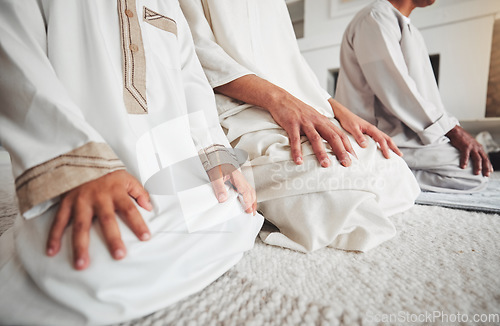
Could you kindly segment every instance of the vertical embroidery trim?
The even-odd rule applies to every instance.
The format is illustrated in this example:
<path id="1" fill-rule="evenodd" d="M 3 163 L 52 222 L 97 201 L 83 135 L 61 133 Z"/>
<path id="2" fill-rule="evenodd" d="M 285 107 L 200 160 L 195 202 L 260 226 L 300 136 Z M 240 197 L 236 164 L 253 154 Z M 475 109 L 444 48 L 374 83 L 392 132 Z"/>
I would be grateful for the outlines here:
<path id="1" fill-rule="evenodd" d="M 133 114 L 146 114 L 148 111 L 146 97 L 146 62 L 142 37 L 136 7 L 135 0 L 118 0 L 118 12 L 120 27 L 122 50 L 122 65 L 124 84 L 124 101 L 128 113 Z"/>
<path id="2" fill-rule="evenodd" d="M 168 32 L 172 33 L 177 36 L 177 26 L 176 22 L 172 19 L 156 12 L 146 7 L 143 7 L 143 15 L 144 21 L 158 28 Z"/>

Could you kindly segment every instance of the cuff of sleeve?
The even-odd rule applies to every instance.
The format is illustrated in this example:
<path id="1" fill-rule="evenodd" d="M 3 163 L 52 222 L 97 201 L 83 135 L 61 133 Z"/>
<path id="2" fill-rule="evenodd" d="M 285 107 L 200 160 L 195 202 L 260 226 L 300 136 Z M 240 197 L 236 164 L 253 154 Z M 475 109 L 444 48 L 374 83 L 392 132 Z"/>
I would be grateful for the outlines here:
<path id="1" fill-rule="evenodd" d="M 215 88 L 226 84 L 244 76 L 249 75 L 254 75 L 256 74 L 248 70 L 242 70 L 233 73 L 222 76 L 219 75 L 217 79 L 213 78 L 208 78 L 210 84 L 212 88 Z"/>
<path id="2" fill-rule="evenodd" d="M 320 90 L 323 95 L 323 97 L 328 101 L 331 97 L 332 99 L 332 95 L 328 93 L 325 89 L 321 88 L 321 90 Z"/>
<path id="3" fill-rule="evenodd" d="M 104 175 L 117 170 L 125 169 L 124 165 L 109 146 L 104 143 L 89 142 L 82 146 L 29 169 L 15 179 L 16 193 L 18 198 L 20 211 L 23 216 L 27 218 L 31 218 L 37 216 L 49 207 L 46 203 L 66 192 L 84 183 L 98 178 Z"/>
<path id="4" fill-rule="evenodd" d="M 239 167 L 237 156 L 233 152 L 233 151 L 223 146 L 223 145 L 216 144 L 205 148 L 199 151 L 199 157 L 206 172 L 217 166 L 224 164 L 232 164 L 237 170 Z"/>
<path id="5" fill-rule="evenodd" d="M 431 144 L 437 141 L 446 134 L 457 125 L 459 124 L 457 118 L 451 117 L 445 113 L 436 121 L 425 129 L 419 133 L 419 137 L 425 145 Z"/>

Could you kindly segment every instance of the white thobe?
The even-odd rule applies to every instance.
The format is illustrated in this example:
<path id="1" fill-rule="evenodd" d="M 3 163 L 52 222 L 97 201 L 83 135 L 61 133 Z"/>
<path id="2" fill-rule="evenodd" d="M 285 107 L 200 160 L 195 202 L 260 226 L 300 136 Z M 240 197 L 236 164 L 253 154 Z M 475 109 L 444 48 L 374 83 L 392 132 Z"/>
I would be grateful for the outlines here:
<path id="1" fill-rule="evenodd" d="M 74 325 L 83 324 L 106 324 L 126 321 L 158 310 L 205 287 L 236 263 L 245 251 L 251 248 L 263 221 L 262 217 L 244 213 L 234 191 L 229 190 L 230 197 L 223 205 L 217 202 L 205 171 L 221 163 L 236 163 L 218 121 L 214 96 L 195 53 L 191 35 L 177 1 L 139 0 L 93 1 L 66 0 L 34 1 L 0 1 L 0 140 L 11 156 L 20 211 L 14 227 L 0 237 L 0 324 Z M 71 254 L 71 226 L 65 232 L 61 253 L 49 259 L 44 252 L 49 229 L 58 207 L 59 196 L 72 188 L 116 170 L 125 168 L 145 185 L 150 193 L 154 210 L 149 212 L 139 208 L 152 234 L 150 241 L 142 242 L 119 220 L 120 231 L 128 252 L 127 257 L 120 261 L 112 260 L 97 224 L 91 228 L 89 251 L 92 265 L 85 271 L 73 270 Z"/>
<path id="2" fill-rule="evenodd" d="M 340 56 L 341 66 L 336 92 L 336 99 L 361 117 L 375 125 L 390 136 L 405 154 L 404 158 L 417 177 L 422 189 L 434 191 L 446 191 L 461 190 L 472 191 L 481 189 L 485 185 L 486 178 L 472 175 L 472 165 L 466 170 L 459 169 L 459 152 L 451 146 L 445 134 L 458 124 L 457 120 L 446 111 L 443 105 L 423 38 L 417 28 L 387 0 L 378 0 L 360 11 L 348 26 L 343 37 Z"/>
<path id="3" fill-rule="evenodd" d="M 332 164 L 329 168 L 320 168 L 307 137 L 302 137 L 304 164 L 298 167 L 291 158 L 289 139 L 286 133 L 273 119 L 269 113 L 258 107 L 243 103 L 218 94 L 217 98 L 220 120 L 232 145 L 248 152 L 253 169 L 260 211 L 280 232 L 264 230 L 260 235 L 265 242 L 307 252 L 328 246 L 342 249 L 366 251 L 393 237 L 396 231 L 388 216 L 411 207 L 419 191 L 415 180 L 404 161 L 395 155 L 389 160 L 384 159 L 372 140 L 366 149 L 361 148 L 350 138 L 360 160 L 353 158 L 353 166 L 346 168 L 340 165 L 327 145 Z M 248 74 L 255 74 L 279 86 L 331 119 L 334 124 L 340 127 L 334 116 L 328 100 L 330 96 L 321 88 L 317 79 L 299 51 L 285 2 L 281 0 L 181 0 L 180 4 L 192 31 L 197 53 L 210 83 L 214 88 Z"/>

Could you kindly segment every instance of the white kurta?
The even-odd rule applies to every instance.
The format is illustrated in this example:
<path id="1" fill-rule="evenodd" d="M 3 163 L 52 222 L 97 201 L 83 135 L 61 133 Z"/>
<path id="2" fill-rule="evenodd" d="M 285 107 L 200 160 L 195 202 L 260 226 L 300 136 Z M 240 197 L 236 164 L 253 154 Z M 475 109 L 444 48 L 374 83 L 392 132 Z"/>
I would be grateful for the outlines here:
<path id="1" fill-rule="evenodd" d="M 346 29 L 341 46 L 341 66 L 336 94 L 336 99 L 357 114 L 375 125 L 393 138 L 405 155 L 404 158 L 417 177 L 422 189 L 431 191 L 478 190 L 485 186 L 486 178 L 473 175 L 471 164 L 467 170 L 459 169 L 459 152 L 451 146 L 445 134 L 458 124 L 457 119 L 448 114 L 443 105 L 423 38 L 418 29 L 387 0 L 378 0 L 359 12 Z"/>
<path id="2" fill-rule="evenodd" d="M 419 191 L 415 180 L 404 161 L 395 155 L 389 160 L 384 159 L 372 140 L 367 149 L 362 149 L 350 138 L 359 158 L 348 168 L 342 167 L 327 147 L 332 163 L 330 168 L 321 168 L 306 137 L 301 138 L 305 164 L 298 166 L 292 161 L 289 140 L 285 131 L 275 122 L 270 114 L 260 108 L 236 101 L 222 95 L 217 95 L 219 114 L 223 126 L 232 145 L 248 152 L 253 169 L 260 212 L 281 231 L 262 232 L 261 237 L 268 244 L 278 245 L 306 252 L 329 246 L 342 249 L 366 251 L 393 237 L 396 231 L 388 216 L 411 207 Z M 321 88 L 314 74 L 300 54 L 284 0 L 181 0 L 180 4 L 192 31 L 197 53 L 212 87 L 217 87 L 244 75 L 253 73 L 281 87 L 329 118 L 338 126 L 328 101 L 330 96 Z"/>
<path id="3" fill-rule="evenodd" d="M 230 197 L 223 205 L 217 202 L 205 170 L 223 162 L 232 164 L 233 155 L 222 146 L 230 146 L 219 124 L 213 94 L 196 56 L 189 29 L 177 1 L 138 0 L 96 1 L 65 0 L 33 1 L 0 1 L 0 141 L 11 155 L 21 213 L 14 226 L 0 237 L 0 324 L 74 325 L 83 324 L 105 324 L 121 322 L 153 312 L 203 288 L 235 264 L 246 250 L 252 248 L 255 237 L 262 224 L 262 217 L 244 213 L 235 192 L 230 189 Z M 97 224 L 91 228 L 89 251 L 92 265 L 85 271 L 73 270 L 71 253 L 71 227 L 66 230 L 62 250 L 56 257 L 48 258 L 44 252 L 48 232 L 58 206 L 59 194 L 112 171 L 125 168 L 141 181 L 150 193 L 154 209 L 151 213 L 139 208 L 152 234 L 151 240 L 142 242 L 119 220 L 120 230 L 128 252 L 127 257 L 120 261 L 111 259 Z"/>

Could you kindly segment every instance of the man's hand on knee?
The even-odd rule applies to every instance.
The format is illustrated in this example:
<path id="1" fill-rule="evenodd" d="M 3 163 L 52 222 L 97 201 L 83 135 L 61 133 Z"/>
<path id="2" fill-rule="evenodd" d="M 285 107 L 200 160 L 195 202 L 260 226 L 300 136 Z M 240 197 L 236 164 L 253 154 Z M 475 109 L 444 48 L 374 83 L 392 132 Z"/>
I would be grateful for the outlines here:
<path id="1" fill-rule="evenodd" d="M 216 87 L 215 91 L 253 105 L 257 105 L 270 113 L 275 121 L 279 125 L 287 132 L 290 142 L 292 158 L 296 164 L 302 164 L 303 158 L 300 137 L 304 134 L 309 140 L 317 159 L 323 167 L 328 167 L 331 163 L 326 152 L 324 140 L 330 145 L 338 161 L 345 166 L 351 166 L 351 160 L 348 154 L 356 155 L 346 134 L 326 117 L 313 108 L 292 95 L 285 90 L 255 75 L 245 75 L 224 85 Z"/>
<path id="2" fill-rule="evenodd" d="M 326 152 L 324 140 L 330 145 L 334 154 L 339 162 L 344 166 L 350 166 L 352 163 L 348 153 L 357 156 L 346 134 L 341 129 L 336 126 L 325 116 L 293 96 L 289 96 L 282 104 L 273 109 L 268 109 L 274 119 L 288 134 L 290 142 L 292 158 L 297 165 L 303 162 L 300 136 L 305 135 L 310 142 L 317 159 L 320 163 L 322 167 L 329 167 L 331 162 Z"/>
<path id="3" fill-rule="evenodd" d="M 75 269 L 82 270 L 88 267 L 90 260 L 88 251 L 89 243 L 89 234 L 94 217 L 99 221 L 107 246 L 113 258 L 117 260 L 124 258 L 126 254 L 126 249 L 121 237 L 116 217 L 117 213 L 141 241 L 148 240 L 151 236 L 149 230 L 132 200 L 132 198 L 142 207 L 148 210 L 152 210 L 149 195 L 139 182 L 134 177 L 124 170 L 120 170 L 108 174 L 79 186 L 69 191 L 62 196 L 60 206 L 52 224 L 49 234 L 46 251 L 48 256 L 54 256 L 59 252 L 65 228 L 71 223 L 73 224 L 72 240 L 73 262 Z"/>
<path id="4" fill-rule="evenodd" d="M 338 102 L 330 97 L 329 102 L 334 112 L 336 118 L 344 129 L 352 135 L 356 140 L 360 147 L 364 148 L 368 145 L 365 136 L 366 135 L 370 137 L 376 142 L 377 142 L 382 153 L 385 158 L 389 159 L 391 156 L 390 152 L 392 151 L 398 155 L 403 157 L 403 154 L 391 138 L 386 134 L 370 123 L 355 114 Z"/>
<path id="5" fill-rule="evenodd" d="M 488 177 L 493 170 L 493 168 L 486 153 L 481 145 L 469 134 L 462 128 L 457 125 L 445 135 L 450 139 L 451 144 L 460 151 L 460 167 L 464 170 L 467 166 L 470 159 L 473 165 L 473 173 L 476 175 L 482 174 Z"/>

